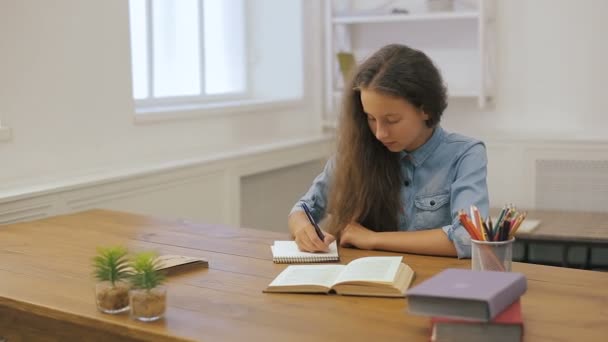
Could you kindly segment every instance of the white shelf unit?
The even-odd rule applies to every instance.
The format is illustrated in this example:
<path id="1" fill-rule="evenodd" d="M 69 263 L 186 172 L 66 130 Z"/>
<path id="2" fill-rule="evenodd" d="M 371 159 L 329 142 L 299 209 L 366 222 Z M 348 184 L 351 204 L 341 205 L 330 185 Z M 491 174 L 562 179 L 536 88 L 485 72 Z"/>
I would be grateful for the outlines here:
<path id="1" fill-rule="evenodd" d="M 384 45 L 395 43 L 405 44 L 425 52 L 439 68 L 447 85 L 449 98 L 469 98 L 477 101 L 480 107 L 485 107 L 494 96 L 496 28 L 495 17 L 495 0 L 465 1 L 454 0 L 454 7 L 452 11 L 434 12 L 424 10 L 425 0 L 402 0 L 399 4 L 401 8 L 411 9 L 408 14 L 391 14 L 391 8 L 377 8 L 372 11 L 357 10 L 357 1 L 331 0 L 325 2 L 325 15 L 326 33 L 325 42 L 326 92 L 324 126 L 328 128 L 335 128 L 341 100 L 343 84 L 336 56 L 339 51 L 353 52 L 356 60 L 360 62 Z"/>
<path id="2" fill-rule="evenodd" d="M 475 11 L 463 11 L 459 12 L 436 12 L 413 14 L 391 14 L 369 15 L 337 15 L 332 18 L 332 24 L 354 24 L 371 23 L 394 22 L 420 21 L 437 20 L 469 19 L 477 19 L 479 16 L 479 12 Z"/>

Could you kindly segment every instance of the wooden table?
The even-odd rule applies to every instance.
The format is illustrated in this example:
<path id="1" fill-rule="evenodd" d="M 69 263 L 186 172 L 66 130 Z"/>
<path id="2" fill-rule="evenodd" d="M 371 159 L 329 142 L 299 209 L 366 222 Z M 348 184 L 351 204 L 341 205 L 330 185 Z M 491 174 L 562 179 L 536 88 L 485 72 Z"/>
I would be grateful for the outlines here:
<path id="1" fill-rule="evenodd" d="M 558 243 L 564 246 L 562 257 L 562 266 L 569 267 L 568 259 L 570 248 L 574 246 L 581 246 L 585 247 L 586 255 L 583 268 L 587 270 L 590 266 L 591 256 L 591 251 L 593 247 L 608 247 L 608 213 L 586 212 L 551 210 L 528 210 L 528 219 L 537 219 L 541 221 L 538 227 L 530 232 L 518 232 L 516 235 L 517 240 L 523 244 L 524 250 L 522 261 L 528 261 L 529 243 L 544 244 L 553 244 Z M 497 209 L 492 209 L 492 214 L 496 216 L 500 211 Z"/>
<path id="2" fill-rule="evenodd" d="M 286 265 L 272 264 L 269 246 L 273 240 L 288 238 L 286 234 L 247 229 L 195 224 L 165 220 L 119 212 L 96 210 L 24 223 L 0 226 L 0 336 L 10 341 L 127 341 L 142 340 L 165 341 L 200 340 L 217 341 L 248 340 L 275 341 L 428 341 L 429 319 L 406 313 L 407 301 L 402 299 L 292 294 L 265 294 L 261 291 Z M 605 341 L 608 336 L 608 274 L 604 273 L 537 265 L 514 263 L 513 270 L 527 274 L 528 290 L 522 299 L 526 341 Z M 123 244 L 134 252 L 153 249 L 159 252 L 207 257 L 210 262 L 210 269 L 193 270 L 170 277 L 168 283 L 168 310 L 165 319 L 152 323 L 135 322 L 126 315 L 111 316 L 100 313 L 95 308 L 91 260 L 97 246 Z M 448 267 L 470 268 L 470 260 L 409 255 L 403 258 L 417 273 L 416 284 Z M 393 253 L 340 249 L 342 262 L 369 255 L 394 255 Z"/>

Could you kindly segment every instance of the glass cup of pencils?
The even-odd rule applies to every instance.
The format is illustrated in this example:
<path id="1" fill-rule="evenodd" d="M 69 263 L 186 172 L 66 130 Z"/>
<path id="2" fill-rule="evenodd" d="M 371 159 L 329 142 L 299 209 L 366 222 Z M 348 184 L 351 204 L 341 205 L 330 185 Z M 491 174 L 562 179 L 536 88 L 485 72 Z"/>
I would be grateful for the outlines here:
<path id="1" fill-rule="evenodd" d="M 471 237 L 472 245 L 472 269 L 480 271 L 511 271 L 513 244 L 515 240 L 514 235 L 517 230 L 525 218 L 527 214 L 518 212 L 513 206 L 505 206 L 496 220 L 494 225 L 489 217 L 485 220 L 482 219 L 478 209 L 471 205 L 470 216 L 466 214 L 463 209 L 459 213 L 459 220 Z"/>
<path id="2" fill-rule="evenodd" d="M 511 272 L 513 242 L 516 239 L 512 238 L 510 240 L 504 241 L 487 241 L 471 240 L 472 244 L 471 246 L 472 250 L 472 270 L 481 271 L 504 271 Z"/>

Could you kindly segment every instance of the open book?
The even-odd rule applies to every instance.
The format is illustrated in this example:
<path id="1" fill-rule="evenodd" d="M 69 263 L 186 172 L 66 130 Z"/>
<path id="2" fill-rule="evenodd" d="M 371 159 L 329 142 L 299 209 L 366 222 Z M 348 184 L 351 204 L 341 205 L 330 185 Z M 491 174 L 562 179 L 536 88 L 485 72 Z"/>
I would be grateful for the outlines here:
<path id="1" fill-rule="evenodd" d="M 396 297 L 405 297 L 405 293 L 414 278 L 414 271 L 407 265 L 402 262 L 402 257 L 364 257 L 352 261 L 346 265 L 290 265 L 276 277 L 263 292 L 315 293 L 327 293 L 334 292 L 341 295 Z"/>
<path id="2" fill-rule="evenodd" d="M 327 262 L 334 262 L 339 260 L 337 245 L 335 241 L 329 245 L 329 252 L 321 253 L 313 253 L 300 251 L 295 241 L 274 241 L 274 244 L 270 247 L 273 255 L 273 262 L 278 263 L 304 263 Z"/>

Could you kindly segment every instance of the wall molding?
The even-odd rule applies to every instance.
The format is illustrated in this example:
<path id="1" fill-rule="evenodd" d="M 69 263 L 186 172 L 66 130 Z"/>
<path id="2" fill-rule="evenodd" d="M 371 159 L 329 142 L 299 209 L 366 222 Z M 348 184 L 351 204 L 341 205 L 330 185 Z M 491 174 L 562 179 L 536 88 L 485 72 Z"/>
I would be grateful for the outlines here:
<path id="1" fill-rule="evenodd" d="M 53 203 L 49 201 L 44 202 L 46 203 L 25 203 L 21 206 L 8 207 L 3 209 L 0 213 L 0 224 L 6 224 L 23 221 L 37 219 L 49 216 L 49 213 L 52 209 Z"/>
<path id="2" fill-rule="evenodd" d="M 249 147 L 227 153 L 175 161 L 120 171 L 102 172 L 77 178 L 21 187 L 0 193 L 0 224 L 5 224 L 96 208 L 111 208 L 173 218 L 188 219 L 203 219 L 204 208 L 196 213 L 196 201 L 212 203 L 218 207 L 207 208 L 214 215 L 216 222 L 232 225 L 240 225 L 241 177 L 296 165 L 325 158 L 329 155 L 333 138 L 329 136 L 319 136 L 313 138 L 292 140 L 271 144 Z M 180 201 L 191 204 L 191 209 L 180 208 Z M 212 185 L 213 190 L 205 191 L 206 185 Z"/>

